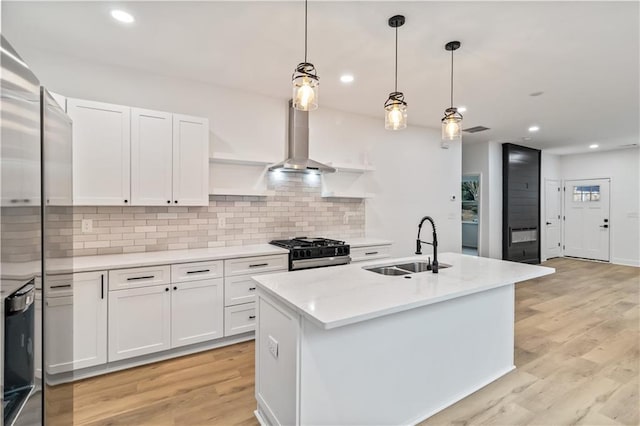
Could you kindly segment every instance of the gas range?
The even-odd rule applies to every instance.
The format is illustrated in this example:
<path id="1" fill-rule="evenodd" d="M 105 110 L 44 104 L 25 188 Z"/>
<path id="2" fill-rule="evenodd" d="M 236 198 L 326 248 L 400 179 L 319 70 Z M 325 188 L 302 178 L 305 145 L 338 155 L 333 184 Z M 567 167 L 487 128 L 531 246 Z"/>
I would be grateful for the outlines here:
<path id="1" fill-rule="evenodd" d="M 296 270 L 328 266 L 348 264 L 351 260 L 350 255 L 350 246 L 343 241 L 321 238 L 317 238 L 300 237 L 287 240 L 274 240 L 269 243 L 289 250 L 289 270 Z"/>

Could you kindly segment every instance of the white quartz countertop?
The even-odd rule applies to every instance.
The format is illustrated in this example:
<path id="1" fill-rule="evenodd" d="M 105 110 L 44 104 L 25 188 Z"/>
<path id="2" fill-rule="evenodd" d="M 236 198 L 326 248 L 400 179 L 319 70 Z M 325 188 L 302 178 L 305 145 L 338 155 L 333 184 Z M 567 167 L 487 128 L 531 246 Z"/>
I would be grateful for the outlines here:
<path id="1" fill-rule="evenodd" d="M 47 270 L 52 274 L 58 274 L 139 267 L 216 260 L 269 255 L 288 254 L 288 250 L 269 244 L 251 245 L 214 248 L 190 249 L 107 255 L 83 256 L 71 258 L 47 259 Z M 9 279 L 19 279 L 40 274 L 33 271 L 39 271 L 39 262 L 25 262 L 23 263 L 2 263 L 2 277 Z"/>
<path id="2" fill-rule="evenodd" d="M 439 262 L 453 265 L 434 274 L 430 271 L 402 276 L 384 276 L 362 268 L 374 265 L 387 265 L 418 260 L 426 260 L 428 256 L 417 256 L 391 260 L 387 259 L 363 263 L 257 276 L 253 277 L 261 289 L 303 315 L 321 328 L 331 329 L 483 291 L 551 274 L 556 270 L 552 268 L 451 253 L 445 253 L 438 257 Z"/>
<path id="3" fill-rule="evenodd" d="M 355 238 L 344 241 L 349 245 L 354 248 L 363 247 L 373 246 L 386 245 L 390 245 L 394 242 L 387 240 L 375 238 Z"/>
<path id="4" fill-rule="evenodd" d="M 52 274 L 58 274 L 150 266 L 181 263 L 218 260 L 268 255 L 288 254 L 288 250 L 269 244 L 263 244 L 213 248 L 191 249 L 106 255 L 82 256 L 71 258 L 47 259 L 47 270 Z M 1 263 L 0 268 L 0 275 L 5 279 L 23 280 L 40 275 L 40 261 L 11 263 Z M 392 244 L 391 241 L 373 238 L 357 238 L 346 242 L 353 247 L 361 247 Z"/>

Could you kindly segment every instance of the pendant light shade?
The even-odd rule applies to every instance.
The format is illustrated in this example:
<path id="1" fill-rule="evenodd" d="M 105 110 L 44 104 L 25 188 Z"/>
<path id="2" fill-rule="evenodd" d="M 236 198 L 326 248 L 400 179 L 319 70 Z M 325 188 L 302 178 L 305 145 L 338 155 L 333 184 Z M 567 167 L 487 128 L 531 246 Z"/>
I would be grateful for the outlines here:
<path id="1" fill-rule="evenodd" d="M 391 92 L 384 106 L 385 112 L 385 129 L 390 130 L 398 130 L 406 128 L 407 124 L 407 105 L 404 99 L 403 93 L 399 92 Z"/>
<path id="2" fill-rule="evenodd" d="M 304 25 L 305 29 L 304 40 L 304 61 L 298 64 L 292 76 L 293 94 L 292 92 L 293 107 L 298 110 L 305 111 L 315 110 L 318 106 L 318 95 L 319 79 L 315 68 L 312 63 L 307 62 L 307 0 L 305 0 L 305 12 Z"/>
<path id="3" fill-rule="evenodd" d="M 407 104 L 404 99 L 404 94 L 397 90 L 398 49 L 398 27 L 402 26 L 405 22 L 405 17 L 401 15 L 396 15 L 388 19 L 388 23 L 390 27 L 395 28 L 395 86 L 394 91 L 389 94 L 389 96 L 384 105 L 385 113 L 385 129 L 390 130 L 399 130 L 407 127 Z"/>
<path id="4" fill-rule="evenodd" d="M 461 140 L 462 130 L 462 123 L 463 117 L 456 107 L 453 106 L 453 52 L 462 46 L 459 41 L 450 41 L 445 46 L 445 50 L 451 51 L 451 70 L 450 93 L 450 107 L 445 110 L 445 114 L 441 121 L 442 121 L 442 141 L 456 141 Z"/>

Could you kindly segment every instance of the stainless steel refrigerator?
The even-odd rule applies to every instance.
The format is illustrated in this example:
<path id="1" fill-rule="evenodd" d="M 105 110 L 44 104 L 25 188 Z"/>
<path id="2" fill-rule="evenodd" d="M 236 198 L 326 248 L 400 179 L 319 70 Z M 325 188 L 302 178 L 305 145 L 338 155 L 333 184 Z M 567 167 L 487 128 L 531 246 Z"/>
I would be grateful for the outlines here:
<path id="1" fill-rule="evenodd" d="M 64 110 L 41 85 L 34 73 L 4 37 L 0 37 L 0 291 L 2 297 L 0 323 L 0 382 L 2 403 L 0 417 L 1 424 L 19 426 L 47 424 L 45 411 L 46 387 L 46 347 L 43 351 L 43 336 L 46 332 L 46 308 L 42 302 L 47 294 L 42 294 L 48 276 L 47 263 L 50 230 L 60 233 L 60 226 L 68 226 L 70 235 L 72 228 L 71 123 Z M 56 260 L 58 266 L 67 262 L 70 270 L 72 259 Z"/>

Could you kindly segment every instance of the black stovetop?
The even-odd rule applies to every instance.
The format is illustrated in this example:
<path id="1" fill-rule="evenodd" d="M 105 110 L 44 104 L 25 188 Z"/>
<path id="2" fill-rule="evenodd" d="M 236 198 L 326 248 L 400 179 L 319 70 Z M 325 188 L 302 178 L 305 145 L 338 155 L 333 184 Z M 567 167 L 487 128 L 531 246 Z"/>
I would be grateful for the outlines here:
<path id="1" fill-rule="evenodd" d="M 319 238 L 299 237 L 288 240 L 274 240 L 270 242 L 271 244 L 288 249 L 304 248 L 325 247 L 329 247 L 344 246 L 346 242 L 342 241 L 324 238 Z"/>

